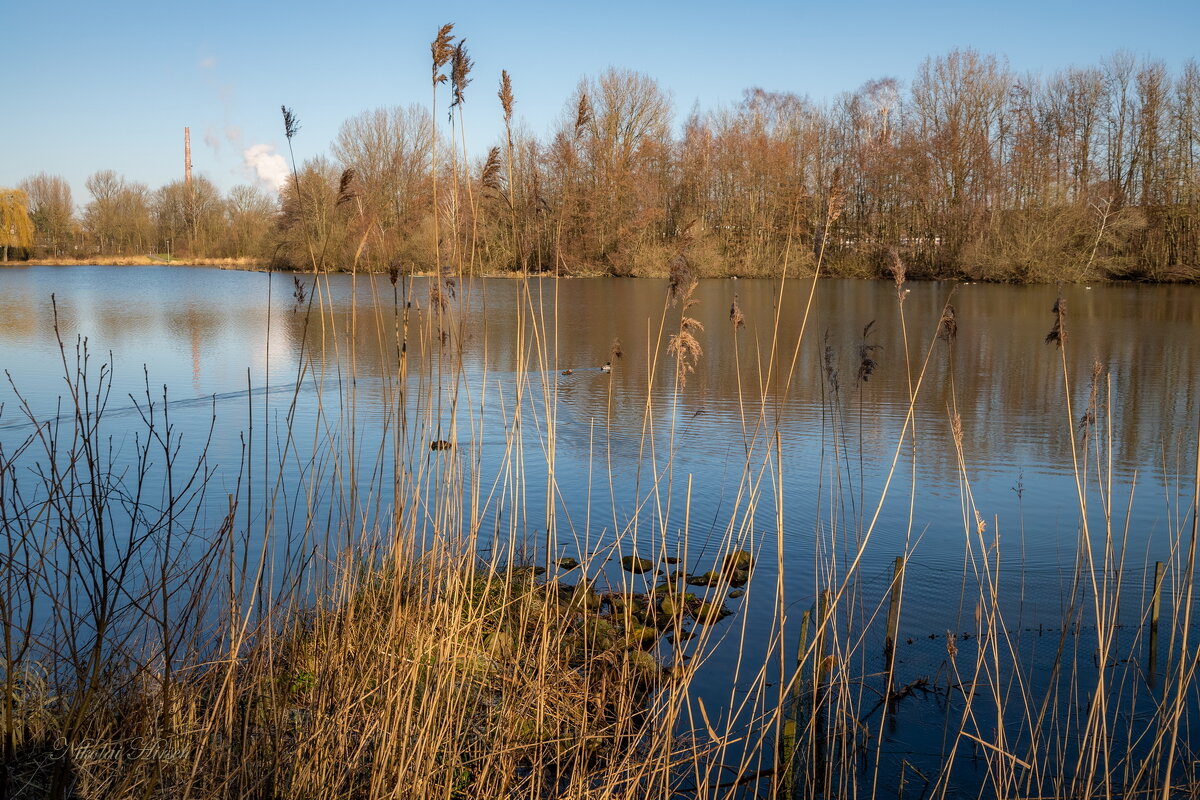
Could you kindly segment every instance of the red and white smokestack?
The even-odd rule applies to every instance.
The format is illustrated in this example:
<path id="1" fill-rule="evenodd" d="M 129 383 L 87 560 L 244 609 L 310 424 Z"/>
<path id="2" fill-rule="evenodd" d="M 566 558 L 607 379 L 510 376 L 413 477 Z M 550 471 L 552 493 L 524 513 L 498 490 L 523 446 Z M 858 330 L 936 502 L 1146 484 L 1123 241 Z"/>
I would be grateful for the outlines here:
<path id="1" fill-rule="evenodd" d="M 185 185 L 190 188 L 192 183 L 192 166 L 190 144 L 190 128 L 185 126 L 185 134 L 184 138 L 185 148 Z"/>

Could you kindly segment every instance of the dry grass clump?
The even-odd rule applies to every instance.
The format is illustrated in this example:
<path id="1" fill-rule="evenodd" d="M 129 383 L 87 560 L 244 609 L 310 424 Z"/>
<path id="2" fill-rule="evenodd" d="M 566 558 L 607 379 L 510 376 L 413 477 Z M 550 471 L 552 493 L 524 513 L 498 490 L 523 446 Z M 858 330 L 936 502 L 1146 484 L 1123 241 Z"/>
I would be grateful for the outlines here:
<path id="1" fill-rule="evenodd" d="M 447 567 L 449 553 L 426 552 L 418 562 L 377 570 L 349 567 L 333 593 L 345 601 L 255 628 L 236 659 L 190 657 L 173 683 L 171 706 L 163 711 L 161 682 L 150 664 L 113 658 L 104 665 L 105 680 L 90 689 L 85 716 L 71 717 L 81 698 L 63 696 L 45 669 L 31 665 L 8 677 L 13 700 L 8 717 L 9 797 L 127 798 L 161 796 L 305 798 L 333 794 L 342 797 L 597 797 L 641 793 L 647 785 L 680 784 L 679 763 L 696 757 L 695 746 L 673 736 L 673 696 L 655 657 L 631 640 L 612 601 L 602 614 L 599 595 L 587 588 L 540 582 L 529 568 L 479 572 Z"/>

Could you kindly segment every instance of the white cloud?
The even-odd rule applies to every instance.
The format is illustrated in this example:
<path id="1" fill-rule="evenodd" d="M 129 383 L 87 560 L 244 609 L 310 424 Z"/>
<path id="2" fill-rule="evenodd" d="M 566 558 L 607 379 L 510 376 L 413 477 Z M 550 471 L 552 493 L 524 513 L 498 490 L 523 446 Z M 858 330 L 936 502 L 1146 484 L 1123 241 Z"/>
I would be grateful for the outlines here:
<path id="1" fill-rule="evenodd" d="M 286 160 L 281 154 L 276 153 L 273 145 L 265 144 L 255 144 L 243 151 L 243 159 L 246 168 L 255 174 L 258 180 L 267 186 L 277 191 L 281 190 L 285 184 L 290 173 Z"/>

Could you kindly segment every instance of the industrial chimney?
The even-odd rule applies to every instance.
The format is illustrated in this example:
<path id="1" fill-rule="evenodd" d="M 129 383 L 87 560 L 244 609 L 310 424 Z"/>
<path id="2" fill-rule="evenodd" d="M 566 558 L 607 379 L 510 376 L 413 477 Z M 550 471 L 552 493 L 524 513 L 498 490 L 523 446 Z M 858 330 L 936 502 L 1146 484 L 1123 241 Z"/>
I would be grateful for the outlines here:
<path id="1" fill-rule="evenodd" d="M 185 157 L 185 184 L 189 189 L 192 184 L 192 165 L 190 147 L 190 128 L 185 126 L 184 133 Z"/>

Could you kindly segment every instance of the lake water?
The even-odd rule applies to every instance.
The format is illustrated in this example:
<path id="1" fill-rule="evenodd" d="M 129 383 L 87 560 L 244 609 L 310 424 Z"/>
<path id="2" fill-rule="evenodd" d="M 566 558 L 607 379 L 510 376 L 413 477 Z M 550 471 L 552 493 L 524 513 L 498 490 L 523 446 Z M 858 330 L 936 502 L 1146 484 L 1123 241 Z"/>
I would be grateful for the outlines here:
<path id="1" fill-rule="evenodd" d="M 0 270 L 0 364 L 12 381 L 0 388 L 0 446 L 9 454 L 43 422 L 56 418 L 81 336 L 93 363 L 112 362 L 105 423 L 117 461 L 133 458 L 148 404 L 167 409 L 184 459 L 197 457 L 209 428 L 209 489 L 196 511 L 196 529 L 219 524 L 231 494 L 241 498 L 247 538 L 311 529 L 314 506 L 328 518 L 353 519 L 338 541 L 367 535 L 392 516 L 393 469 L 452 471 L 464 504 L 446 511 L 477 531 L 481 550 L 514 550 L 541 564 L 549 538 L 556 556 L 677 554 L 693 573 L 711 569 L 724 542 L 756 551 L 757 563 L 746 597 L 730 600 L 732 644 L 718 646 L 707 663 L 714 676 L 734 674 L 741 630 L 749 642 L 742 654 L 770 652 L 777 584 L 788 615 L 784 647 L 795 650 L 800 612 L 814 605 L 821 587 L 841 581 L 856 557 L 860 625 L 884 602 L 894 557 L 908 554 L 896 682 L 936 672 L 946 657 L 945 633 L 975 631 L 985 551 L 998 569 L 1003 628 L 1043 634 L 1061 627 L 1080 550 L 1081 507 L 1072 450 L 1081 461 L 1093 553 L 1100 564 L 1106 527 L 1125 543 L 1118 582 L 1129 599 L 1119 610 L 1135 628 L 1155 561 L 1168 564 L 1164 616 L 1170 616 L 1182 574 L 1200 408 L 1200 288 L 1173 286 L 1066 286 L 1066 355 L 1044 340 L 1054 322 L 1055 287 L 909 283 L 899 303 L 895 286 L 882 282 L 820 281 L 702 280 L 687 311 L 700 352 L 681 386 L 668 347 L 685 306 L 669 302 L 665 280 L 478 280 L 441 286 L 443 313 L 425 278 L 393 285 L 384 277 L 300 277 L 314 304 L 297 301 L 292 276 L 181 267 L 13 267 Z M 954 305 L 958 334 L 952 344 L 935 336 L 945 303 Z M 1098 418 L 1084 433 L 1094 364 L 1100 365 Z M 613 559 L 593 569 L 615 584 L 631 581 Z M 407 306 L 409 335 L 402 360 L 397 344 Z M 858 379 L 863 353 L 876 363 L 867 380 Z M 746 324 L 736 329 L 729 316 L 735 298 Z M 454 444 L 448 452 L 429 451 L 430 441 Z M 411 528 L 424 535 L 436 513 Z"/>

